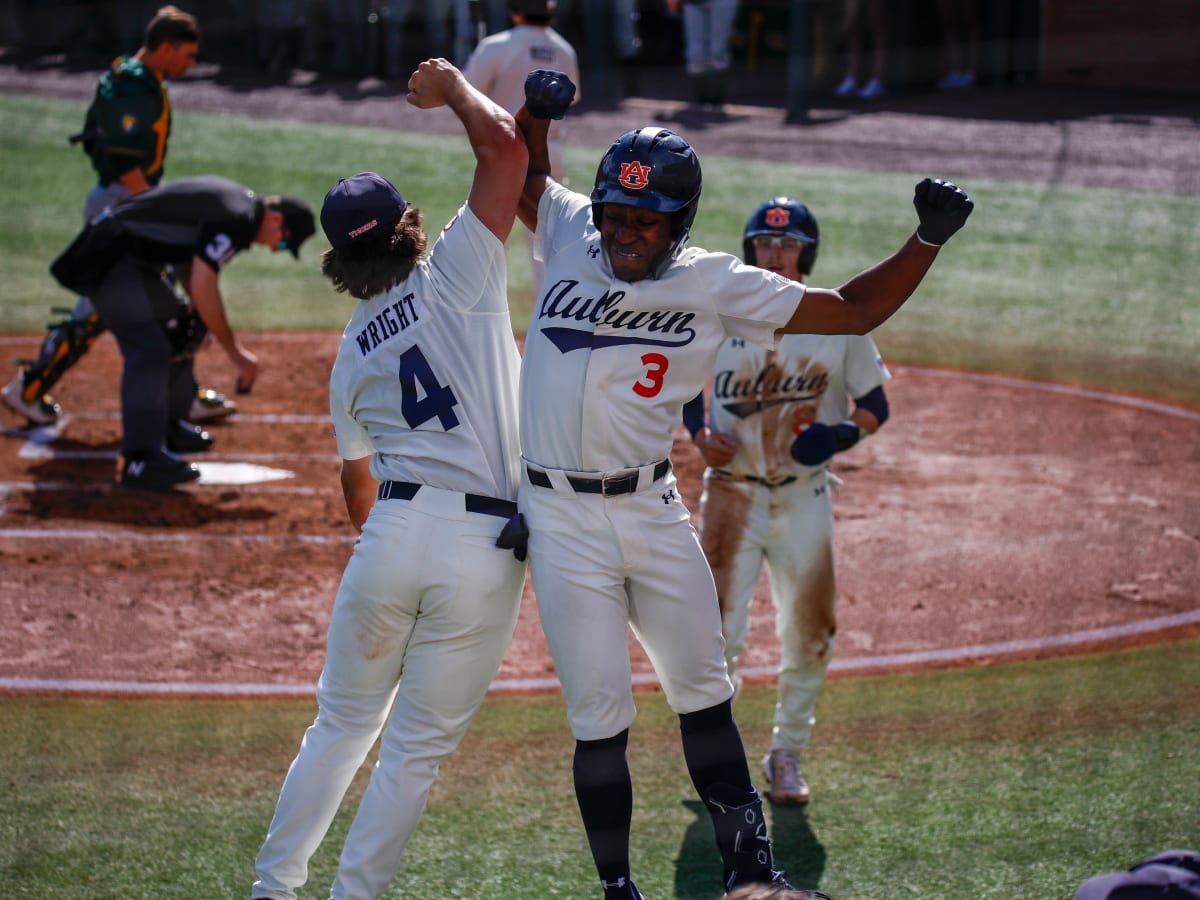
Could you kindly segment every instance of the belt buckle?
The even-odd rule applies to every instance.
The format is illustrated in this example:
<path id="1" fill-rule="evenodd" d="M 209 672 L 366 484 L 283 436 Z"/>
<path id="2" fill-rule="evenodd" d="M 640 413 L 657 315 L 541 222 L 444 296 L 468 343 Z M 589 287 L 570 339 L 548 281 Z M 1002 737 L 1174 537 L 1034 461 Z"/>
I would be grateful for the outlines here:
<path id="1" fill-rule="evenodd" d="M 618 474 L 607 474 L 601 477 L 601 494 L 605 497 L 631 492 L 627 486 L 630 478 L 630 473 L 626 472 Z M 636 479 L 637 472 L 632 473 L 632 477 Z"/>

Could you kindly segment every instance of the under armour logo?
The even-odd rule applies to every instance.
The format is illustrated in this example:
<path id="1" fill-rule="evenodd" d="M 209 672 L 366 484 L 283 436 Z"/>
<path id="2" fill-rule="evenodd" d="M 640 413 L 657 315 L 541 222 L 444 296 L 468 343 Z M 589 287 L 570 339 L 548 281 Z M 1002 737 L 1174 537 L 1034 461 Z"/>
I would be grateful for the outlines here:
<path id="1" fill-rule="evenodd" d="M 608 882 L 603 879 L 599 879 L 601 880 L 602 889 L 615 888 L 624 888 L 628 883 L 626 878 L 622 876 L 613 882 Z"/>
<path id="2" fill-rule="evenodd" d="M 600 252 L 600 248 L 596 245 L 592 245 L 587 252 L 590 258 L 594 259 L 598 256 Z"/>
<path id="3" fill-rule="evenodd" d="M 661 495 L 664 505 L 668 505 L 677 497 L 673 488 L 668 490 Z"/>
<path id="4" fill-rule="evenodd" d="M 622 163 L 618 180 L 623 187 L 633 190 L 640 190 L 647 187 L 649 175 L 651 168 L 637 161 Z"/>

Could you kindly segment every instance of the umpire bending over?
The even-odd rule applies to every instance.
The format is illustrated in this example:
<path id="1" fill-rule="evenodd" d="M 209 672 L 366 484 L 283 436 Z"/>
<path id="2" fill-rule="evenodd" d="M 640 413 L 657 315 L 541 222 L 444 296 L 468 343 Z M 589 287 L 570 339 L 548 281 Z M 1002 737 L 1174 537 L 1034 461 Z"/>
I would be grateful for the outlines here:
<path id="1" fill-rule="evenodd" d="M 200 477 L 199 469 L 173 454 L 208 449 L 211 436 L 184 421 L 194 395 L 193 358 L 206 332 L 211 333 L 237 367 L 237 391 L 249 392 L 258 376 L 257 359 L 236 338 L 228 322 L 218 284 L 219 272 L 238 253 L 256 242 L 276 250 L 288 248 L 297 259 L 300 245 L 315 232 L 312 209 L 298 197 L 260 196 L 243 185 L 219 176 L 198 176 L 170 181 L 112 207 L 90 222 L 50 269 L 66 288 L 90 296 L 103 324 L 114 333 L 124 360 L 121 390 L 124 462 L 120 480 L 123 485 L 163 491 Z"/>

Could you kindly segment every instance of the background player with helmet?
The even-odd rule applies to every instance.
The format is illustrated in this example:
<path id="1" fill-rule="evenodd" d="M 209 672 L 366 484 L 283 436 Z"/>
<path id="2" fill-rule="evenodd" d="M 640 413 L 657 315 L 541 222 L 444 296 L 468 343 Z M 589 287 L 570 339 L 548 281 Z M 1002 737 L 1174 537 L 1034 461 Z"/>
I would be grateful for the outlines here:
<path id="1" fill-rule="evenodd" d="M 679 715 L 685 763 L 698 794 L 710 812 L 724 867 L 724 887 L 784 880 L 773 866 L 763 813 L 732 712 L 733 687 L 727 673 L 715 586 L 688 512 L 679 496 L 668 458 L 684 404 L 704 388 L 720 344 L 730 335 L 772 348 L 777 332 L 867 333 L 896 311 L 918 286 L 942 245 L 964 223 L 974 204 L 954 184 L 924 179 L 914 193 L 919 229 L 895 254 L 833 290 L 813 289 L 725 254 L 684 247 L 699 204 L 702 177 L 699 159 L 683 137 L 654 125 L 627 132 L 602 157 L 590 198 L 566 189 L 551 179 L 546 138 L 549 117 L 566 114 L 570 83 L 562 73 L 533 72 L 527 82 L 527 103 L 516 116 L 530 150 L 530 170 L 518 211 L 547 263 L 546 285 L 535 301 L 522 359 L 520 444 L 525 462 L 519 505 L 528 525 L 531 572 L 539 611 L 576 740 L 573 767 L 577 800 L 606 899 L 639 896 L 631 880 L 629 845 L 633 787 L 625 751 L 635 713 L 627 640 L 630 625 L 651 659 L 669 705 Z"/>
<path id="2" fill-rule="evenodd" d="M 576 51 L 551 25 L 556 7 L 554 0 L 510 0 L 509 7 L 513 27 L 483 39 L 474 50 L 463 69 L 464 74 L 472 84 L 511 113 L 515 113 L 524 103 L 524 83 L 529 72 L 536 69 L 563 71 L 579 87 L 579 71 Z M 548 138 L 552 178 L 566 185 L 564 142 L 565 130 L 560 119 L 552 122 Z M 544 276 L 544 262 L 533 254 L 533 234 L 527 232 L 536 293 L 540 289 Z M 577 90 L 574 103 L 579 101 L 581 93 Z"/>
<path id="3" fill-rule="evenodd" d="M 360 299 L 345 331 L 330 379 L 330 399 L 347 509 L 361 536 L 344 573 L 331 614 L 325 666 L 316 690 L 319 710 L 287 775 L 266 839 L 257 857 L 254 898 L 293 898 L 356 772 L 382 730 L 379 758 L 348 834 L 330 897 L 377 897 L 394 877 L 442 762 L 463 737 L 502 661 L 516 624 L 525 575 L 523 541 L 507 541 L 519 527 L 516 500 L 520 469 L 516 417 L 520 358 L 508 314 L 504 241 L 514 221 L 528 156 L 510 115 L 475 89 L 447 60 L 424 61 L 410 79 L 408 101 L 421 109 L 448 105 L 462 122 L 478 162 L 468 198 L 438 238 L 427 260 L 419 210 L 408 205 L 390 182 L 373 172 L 340 181 L 326 196 L 320 220 L 332 247 L 321 266 L 333 285 Z"/>
<path id="4" fill-rule="evenodd" d="M 106 207 L 156 186 L 162 178 L 172 121 L 167 81 L 181 78 L 196 62 L 200 33 L 195 17 L 173 6 L 163 6 L 147 24 L 143 44 L 134 55 L 118 57 L 100 77 L 81 133 L 70 140 L 82 144 L 99 178 L 86 197 L 82 212 L 85 225 Z M 50 326 L 36 359 L 24 366 L 0 394 L 6 405 L 38 425 L 55 423 L 62 410 L 49 392 L 70 368 L 82 358 L 105 329 L 90 300 L 82 295 L 67 318 Z M 230 415 L 237 406 L 215 391 L 193 386 L 195 394 L 186 415 L 192 421 L 208 421 Z"/>
<path id="5" fill-rule="evenodd" d="M 767 350 L 738 338 L 727 338 L 716 355 L 708 426 L 705 422 L 703 393 L 684 406 L 683 419 L 707 465 L 701 507 L 701 542 L 714 575 L 723 622 L 727 666 L 737 686 L 736 663 L 745 646 L 750 607 L 764 559 L 767 563 L 781 649 L 773 738 L 763 763 L 768 797 L 774 804 L 807 804 L 811 793 L 798 761 L 812 734 L 817 695 L 833 653 L 836 626 L 832 504 L 828 473 L 830 458 L 877 430 L 889 416 L 884 384 L 891 378 L 870 336 L 788 334 L 780 338 L 776 350 Z M 757 206 L 744 228 L 743 260 L 802 283 L 812 271 L 819 245 L 819 224 L 805 205 L 790 197 L 775 197 Z M 855 398 L 855 409 L 849 411 L 848 395 Z"/>
<path id="6" fill-rule="evenodd" d="M 102 325 L 112 331 L 121 351 L 122 485 L 163 491 L 200 477 L 199 469 L 174 454 L 208 450 L 212 436 L 185 419 L 195 393 L 194 354 L 205 329 L 226 352 L 237 371 L 238 390 L 249 392 L 258 376 L 257 358 L 238 340 L 227 321 L 218 275 L 234 256 L 257 242 L 276 251 L 287 247 L 298 260 L 301 243 L 314 233 L 312 211 L 302 199 L 284 196 L 260 196 L 248 188 L 223 177 L 210 175 L 179 179 L 154 187 L 105 210 L 88 224 L 50 267 L 61 285 L 91 298 Z M 162 276 L 167 265 L 184 273 L 185 292 L 174 279 Z"/>

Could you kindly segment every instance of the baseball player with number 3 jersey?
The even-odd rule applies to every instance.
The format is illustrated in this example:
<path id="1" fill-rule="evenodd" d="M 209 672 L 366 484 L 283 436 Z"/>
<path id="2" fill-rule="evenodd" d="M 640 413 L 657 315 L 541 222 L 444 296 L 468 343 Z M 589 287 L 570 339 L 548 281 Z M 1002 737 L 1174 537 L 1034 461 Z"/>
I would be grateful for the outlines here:
<path id="1" fill-rule="evenodd" d="M 330 400 L 348 512 L 361 534 L 338 589 L 329 626 L 326 662 L 317 689 L 319 710 L 285 779 L 272 823 L 256 863 L 255 898 L 293 898 L 352 780 L 378 736 L 380 755 L 344 844 L 331 898 L 374 898 L 387 889 L 423 811 L 441 761 L 457 747 L 484 698 L 514 631 L 525 577 L 523 540 L 508 540 L 518 529 L 519 452 L 516 417 L 520 359 L 508 314 L 504 241 L 512 225 L 528 156 L 510 115 L 476 90 L 444 59 L 423 62 L 409 81 L 408 101 L 422 109 L 448 105 L 464 125 L 478 162 L 468 201 L 443 229 L 426 261 L 420 211 L 408 204 L 389 181 L 373 172 L 341 180 L 325 198 L 320 221 L 332 247 L 321 267 L 334 286 L 360 299 L 343 336 L 330 379 Z"/>
<path id="2" fill-rule="evenodd" d="M 942 243 L 964 223 L 973 204 L 957 186 L 925 179 L 913 198 L 922 225 L 899 252 L 835 290 L 816 290 L 724 254 L 684 247 L 702 192 L 700 162 L 688 142 L 668 129 L 650 126 L 624 134 L 604 153 L 590 198 L 570 191 L 550 179 L 546 135 L 549 118 L 566 113 L 572 91 L 563 73 L 534 71 L 526 82 L 526 104 L 515 117 L 530 150 L 529 173 L 518 214 L 535 235 L 547 267 L 545 285 L 535 301 L 525 345 L 521 382 L 522 512 L 528 524 L 531 571 L 539 612 L 560 681 L 576 745 L 573 764 L 576 796 L 605 898 L 639 898 L 630 873 L 632 782 L 626 758 L 628 730 L 635 717 L 627 629 L 642 643 L 680 723 L 685 761 L 696 791 L 712 816 L 727 891 L 744 884 L 787 884 L 773 865 L 766 825 L 732 710 L 733 687 L 727 673 L 715 585 L 688 511 L 679 496 L 668 458 L 683 405 L 704 388 L 721 342 L 731 335 L 772 349 L 778 332 L 866 333 L 892 314 L 918 286 Z"/>
<path id="3" fill-rule="evenodd" d="M 732 677 L 745 646 L 750 609 L 764 559 L 767 564 L 781 650 L 773 738 L 764 762 L 768 798 L 775 804 L 806 804 L 811 796 L 798 759 L 811 738 L 816 700 L 832 655 L 836 627 L 832 507 L 827 466 L 834 453 L 850 448 L 888 419 L 888 404 L 882 387 L 891 377 L 869 335 L 784 335 L 773 351 L 730 337 L 717 352 L 707 427 L 702 394 L 684 407 L 683 419 L 707 465 L 701 502 L 701 540 L 715 579 L 726 641 L 725 656 Z M 819 232 L 815 218 L 801 202 L 779 196 L 761 204 L 750 217 L 744 233 L 744 259 L 801 283 L 810 274 L 818 250 Z"/>

